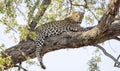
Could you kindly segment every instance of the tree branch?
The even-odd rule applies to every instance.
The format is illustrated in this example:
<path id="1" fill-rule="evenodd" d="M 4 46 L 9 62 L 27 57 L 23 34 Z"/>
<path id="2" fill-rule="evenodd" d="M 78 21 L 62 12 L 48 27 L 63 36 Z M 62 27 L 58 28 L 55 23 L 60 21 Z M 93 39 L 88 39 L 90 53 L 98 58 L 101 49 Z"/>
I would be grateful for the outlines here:
<path id="1" fill-rule="evenodd" d="M 84 0 L 85 4 L 85 6 L 84 7 L 88 9 L 90 11 L 97 21 L 99 21 L 99 20 L 96 16 L 91 10 L 88 6 L 87 2 L 88 1 Z"/>
<path id="2" fill-rule="evenodd" d="M 46 52 L 47 53 L 51 51 L 62 49 L 69 48 L 79 48 L 83 46 L 86 46 L 96 44 L 101 43 L 105 41 L 110 39 L 114 39 L 115 37 L 120 35 L 120 23 L 115 23 L 111 25 L 111 29 L 110 29 L 103 34 L 101 35 L 97 35 L 99 36 L 94 38 L 96 39 L 93 39 L 94 35 L 95 34 L 91 34 L 95 31 L 99 31 L 99 30 L 94 29 L 96 27 L 92 28 L 95 30 L 94 31 L 92 30 L 90 30 L 86 32 L 80 33 L 82 32 L 64 32 L 64 33 L 57 36 L 46 38 L 44 45 L 44 48 L 42 52 L 41 53 L 43 56 Z M 5 53 L 6 53 L 11 56 L 13 64 L 17 64 L 17 63 L 25 61 L 27 58 L 25 57 L 30 57 L 31 59 L 36 57 L 35 54 L 36 46 L 35 48 L 35 43 L 33 41 L 29 40 L 27 40 L 27 41 L 19 43 L 19 44 L 10 48 L 5 51 Z M 4 58 L 7 55 L 2 54 Z"/>
<path id="3" fill-rule="evenodd" d="M 96 47 L 97 47 L 101 50 L 102 50 L 103 53 L 110 58 L 115 62 L 118 60 L 115 58 L 105 50 L 102 46 L 98 45 L 92 45 Z"/>
<path id="4" fill-rule="evenodd" d="M 39 21 L 44 14 L 44 13 L 51 2 L 51 0 L 43 0 L 41 6 L 39 8 L 37 13 L 33 19 L 33 20 L 29 26 L 30 26 L 30 30 L 34 30 L 34 29 L 39 22 Z M 37 2 L 35 4 L 38 4 L 39 0 L 37 0 Z M 36 6 L 37 5 L 35 5 L 35 6 Z"/>
<path id="5" fill-rule="evenodd" d="M 105 30 L 109 29 L 109 27 L 114 20 L 116 15 L 117 15 L 119 11 L 120 1 L 120 0 L 110 0 L 110 3 L 108 4 L 107 9 L 106 9 L 104 14 L 99 22 L 100 25 L 98 25 L 99 27 L 99 29 L 103 29 L 102 32 L 107 31 Z M 104 25 L 104 29 L 103 27 Z"/>
<path id="6" fill-rule="evenodd" d="M 113 39 L 118 36 L 120 36 L 120 22 L 115 23 L 111 23 L 113 22 L 113 20 L 118 12 L 119 8 L 120 0 L 111 0 L 110 4 L 108 6 L 108 8 L 107 8 L 105 13 L 99 22 L 97 26 L 93 27 L 91 30 L 84 32 L 65 32 L 59 35 L 53 37 L 49 37 L 45 39 L 44 45 L 43 48 L 44 48 L 41 53 L 42 57 L 45 53 L 47 53 L 51 51 L 62 49 L 69 48 L 79 48 L 83 46 L 93 45 L 104 42 L 104 41 L 108 40 Z M 14 65 L 21 62 L 25 61 L 28 58 L 26 57 L 34 58 L 36 57 L 35 54 L 36 47 L 34 46 L 36 46 L 34 42 L 30 40 L 26 40 L 28 41 L 23 41 L 21 42 L 17 45 L 10 48 L 6 50 L 5 49 L 5 53 L 6 53 L 11 56 L 12 61 L 12 65 L 13 63 Z M 42 12 L 45 12 L 43 11 L 37 16 L 36 21 L 39 17 L 40 18 Z M 6 55 L 2 54 L 3 57 L 6 57 Z M 6 66 L 6 68 L 10 68 L 8 67 Z"/>

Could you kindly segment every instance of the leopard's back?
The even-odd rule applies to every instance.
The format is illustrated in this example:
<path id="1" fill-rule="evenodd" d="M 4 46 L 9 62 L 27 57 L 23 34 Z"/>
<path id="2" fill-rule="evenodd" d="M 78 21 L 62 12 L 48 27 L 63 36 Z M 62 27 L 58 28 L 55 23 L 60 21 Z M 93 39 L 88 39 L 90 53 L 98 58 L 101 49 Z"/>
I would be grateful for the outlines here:
<path id="1" fill-rule="evenodd" d="M 69 30 L 70 23 L 66 21 L 62 20 L 59 21 L 50 22 L 45 24 L 44 24 L 41 26 L 37 28 L 36 29 L 36 34 L 39 36 L 40 36 L 40 37 L 37 38 L 40 39 L 40 38 L 42 35 L 42 38 L 44 38 L 57 35 L 61 33 Z"/>
<path id="2" fill-rule="evenodd" d="M 40 53 L 42 50 L 44 41 L 46 37 L 56 36 L 57 35 L 63 33 L 61 32 L 72 31 L 70 30 L 75 31 L 77 31 L 82 29 L 79 24 L 81 24 L 81 22 L 83 18 L 83 13 L 77 12 L 73 12 L 75 13 L 71 13 L 73 14 L 63 20 L 55 21 L 50 22 L 42 25 L 36 28 L 35 30 L 36 36 L 37 34 L 37 39 L 35 39 L 36 47 L 37 47 L 36 51 L 36 55 L 39 61 L 42 68 L 45 69 L 45 65 L 43 65 L 42 59 L 42 55 L 41 57 Z"/>

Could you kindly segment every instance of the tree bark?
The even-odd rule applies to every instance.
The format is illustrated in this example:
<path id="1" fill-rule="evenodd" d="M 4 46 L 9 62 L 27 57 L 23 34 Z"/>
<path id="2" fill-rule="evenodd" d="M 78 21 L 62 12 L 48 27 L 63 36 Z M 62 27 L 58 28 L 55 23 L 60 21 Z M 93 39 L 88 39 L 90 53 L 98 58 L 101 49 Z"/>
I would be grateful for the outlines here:
<path id="1" fill-rule="evenodd" d="M 91 29 L 85 32 L 65 32 L 59 35 L 53 37 L 49 37 L 45 39 L 44 45 L 43 48 L 44 48 L 41 53 L 42 55 L 42 56 L 46 53 L 50 52 L 51 51 L 62 49 L 69 48 L 81 48 L 83 46 L 90 46 L 96 44 L 101 43 L 108 40 L 113 39 L 117 36 L 120 36 L 120 22 L 114 23 L 113 24 L 114 19 L 117 14 L 119 10 L 120 2 L 120 0 L 111 0 L 106 10 L 106 11 L 99 22 L 98 21 L 98 25 L 97 25 Z M 7 50 L 1 52 L 3 57 L 5 57 L 7 56 L 3 53 L 5 53 L 11 56 L 12 62 L 14 65 L 21 62 L 25 61 L 28 58 L 26 57 L 30 57 L 31 59 L 36 57 L 35 54 L 36 47 L 34 42 L 33 41 L 28 39 L 27 41 L 23 41 L 19 43 L 18 44 L 18 45 L 12 47 L 7 49 Z M 7 66 L 6 67 L 7 69 Z"/>

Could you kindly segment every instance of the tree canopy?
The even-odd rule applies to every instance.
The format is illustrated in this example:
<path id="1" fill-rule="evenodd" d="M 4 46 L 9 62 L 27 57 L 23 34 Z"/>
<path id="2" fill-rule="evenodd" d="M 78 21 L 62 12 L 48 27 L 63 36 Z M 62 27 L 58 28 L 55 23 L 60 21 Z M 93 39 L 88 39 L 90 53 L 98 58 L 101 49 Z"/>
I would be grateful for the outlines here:
<path id="1" fill-rule="evenodd" d="M 37 57 L 35 55 L 36 46 L 35 43 L 30 39 L 35 37 L 34 31 L 35 27 L 36 27 L 51 21 L 64 19 L 66 17 L 72 12 L 75 11 L 81 11 L 85 13 L 84 18 L 82 24 L 87 25 L 95 25 L 91 27 L 84 27 L 90 30 L 87 31 L 82 33 L 78 31 L 79 32 L 65 32 L 59 35 L 53 37 L 49 37 L 45 39 L 43 52 L 41 52 L 42 56 L 47 53 L 53 51 L 61 49 L 72 48 L 81 48 L 84 46 L 95 46 L 101 49 L 105 55 L 111 58 L 115 63 L 115 67 L 116 67 L 120 68 L 120 62 L 118 61 L 119 57 L 120 57 L 119 55 L 118 58 L 115 58 L 104 49 L 105 48 L 98 45 L 99 43 L 103 43 L 108 40 L 114 39 L 120 41 L 120 38 L 118 37 L 120 34 L 120 24 L 119 20 L 120 20 L 119 12 L 120 0 L 72 0 L 1 0 L 0 3 L 0 21 L 2 25 L 6 26 L 6 29 L 3 31 L 6 33 L 11 33 L 11 31 L 18 34 L 20 39 L 18 44 L 5 50 L 3 49 L 5 48 L 4 43 L 1 46 L 2 51 L 1 52 L 0 65 L 0 69 L 3 70 L 8 69 L 12 67 L 16 67 L 16 66 L 25 70 L 25 69 L 15 64 Z M 89 61 L 90 71 L 94 71 L 98 69 L 96 65 L 97 62 L 100 62 L 100 57 L 96 57 L 98 58 L 93 58 Z M 16 40 L 19 40 L 13 35 L 12 37 Z M 22 22 L 23 20 L 24 22 L 24 23 Z"/>

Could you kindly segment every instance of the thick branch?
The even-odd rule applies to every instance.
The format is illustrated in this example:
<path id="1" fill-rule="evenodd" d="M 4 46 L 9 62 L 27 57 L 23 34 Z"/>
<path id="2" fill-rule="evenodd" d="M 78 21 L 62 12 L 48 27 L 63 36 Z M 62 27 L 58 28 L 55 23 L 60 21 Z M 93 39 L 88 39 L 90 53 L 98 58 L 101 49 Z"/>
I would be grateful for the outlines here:
<path id="1" fill-rule="evenodd" d="M 119 8 L 120 0 L 111 0 L 111 1 L 109 5 L 107 10 L 99 22 L 97 26 L 92 29 L 88 31 L 83 33 L 79 32 L 65 32 L 57 36 L 46 38 L 45 43 L 44 41 L 44 46 L 43 46 L 44 48 L 41 53 L 43 56 L 46 52 L 47 53 L 51 51 L 62 49 L 69 48 L 79 48 L 79 47 L 91 45 L 101 43 L 107 40 L 114 39 L 115 37 L 120 35 L 120 21 L 119 23 L 115 23 L 111 24 L 113 21 L 113 20 L 118 12 Z M 17 45 L 10 48 L 5 51 L 5 53 L 6 53 L 11 56 L 13 63 L 14 64 L 16 64 L 20 62 L 24 61 L 28 58 L 25 57 L 29 57 L 33 58 L 37 57 L 35 56 L 35 52 L 36 48 L 35 47 L 35 43 L 32 41 L 30 40 L 28 40 L 24 42 L 23 41 L 21 42 Z M 41 15 L 38 15 L 37 19 L 41 17 L 38 17 Z M 4 53 L 3 56 L 4 57 L 5 57 Z M 40 12 L 39 14 L 41 14 Z"/>
<path id="2" fill-rule="evenodd" d="M 109 26 L 111 25 L 115 18 L 115 17 L 118 13 L 120 4 L 120 0 L 110 0 L 110 2 L 107 7 L 105 11 L 105 12 L 102 17 L 98 23 L 97 27 L 96 28 L 96 29 L 100 29 L 101 30 L 94 32 L 96 33 L 95 37 L 97 37 L 97 35 L 103 34 L 105 32 L 110 28 Z"/>
<path id="3" fill-rule="evenodd" d="M 94 33 L 92 36 L 91 33 L 95 32 L 93 31 L 98 31 L 100 30 L 96 30 L 94 27 L 93 29 L 83 33 L 79 32 L 66 32 L 60 35 L 53 37 L 46 38 L 44 45 L 44 48 L 42 52 L 42 55 L 51 51 L 62 49 L 69 48 L 79 48 L 83 46 L 86 46 L 96 44 L 101 43 L 105 41 L 110 39 L 114 39 L 115 37 L 120 35 L 120 23 L 116 23 L 112 24 L 110 29 L 103 34 L 100 35 L 94 39 L 91 39 L 94 37 Z M 33 41 L 29 40 L 27 40 L 27 41 L 19 43 L 19 44 L 10 48 L 5 51 L 5 53 L 6 53 L 11 56 L 14 64 L 24 61 L 28 58 L 25 57 L 29 57 L 33 58 L 37 57 L 35 55 L 35 45 Z M 5 56 L 3 53 L 3 57 Z M 86 34 L 87 32 L 87 36 Z"/>

